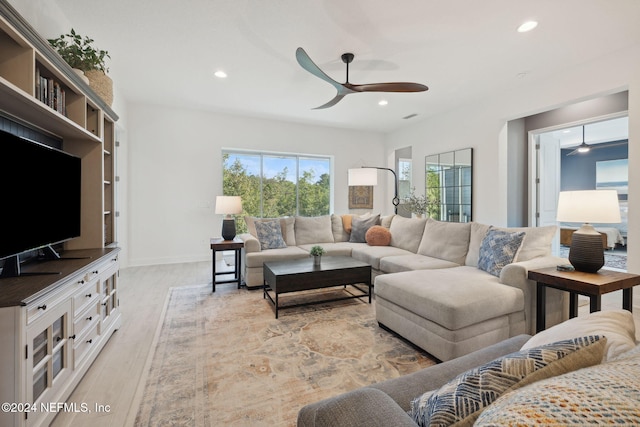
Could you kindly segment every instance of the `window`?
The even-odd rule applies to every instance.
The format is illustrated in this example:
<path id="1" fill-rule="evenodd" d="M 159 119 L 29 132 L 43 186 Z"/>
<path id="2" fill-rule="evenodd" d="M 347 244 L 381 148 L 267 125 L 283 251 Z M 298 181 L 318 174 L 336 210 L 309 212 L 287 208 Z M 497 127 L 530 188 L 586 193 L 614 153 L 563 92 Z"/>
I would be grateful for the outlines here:
<path id="1" fill-rule="evenodd" d="M 306 155 L 301 155 L 223 151 L 223 195 L 238 195 L 242 197 L 243 214 L 257 217 L 306 216 L 316 216 L 329 214 L 331 210 L 330 204 L 331 184 L 331 158 Z M 244 221 L 237 221 L 238 232 L 246 232 Z"/>

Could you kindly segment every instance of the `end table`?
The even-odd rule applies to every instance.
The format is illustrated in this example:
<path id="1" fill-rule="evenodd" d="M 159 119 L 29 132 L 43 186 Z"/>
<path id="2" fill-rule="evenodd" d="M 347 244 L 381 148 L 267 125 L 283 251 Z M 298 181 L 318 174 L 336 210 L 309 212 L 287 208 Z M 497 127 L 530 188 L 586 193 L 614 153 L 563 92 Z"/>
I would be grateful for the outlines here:
<path id="1" fill-rule="evenodd" d="M 238 290 L 241 286 L 242 281 L 241 276 L 241 251 L 244 246 L 244 242 L 237 237 L 232 240 L 225 240 L 221 238 L 210 238 L 210 245 L 212 252 L 212 292 L 215 292 L 216 288 L 216 284 L 232 283 L 237 282 Z M 233 250 L 235 255 L 235 264 L 233 272 L 226 271 L 216 272 L 216 252 L 221 251 L 230 251 Z M 216 281 L 216 275 L 225 275 L 233 273 L 234 275 L 233 279 Z"/>
<path id="2" fill-rule="evenodd" d="M 528 271 L 528 278 L 537 282 L 536 321 L 536 333 L 545 329 L 546 306 L 545 301 L 547 287 L 570 292 L 570 307 L 569 312 L 570 318 L 576 317 L 578 312 L 578 294 L 590 297 L 590 312 L 601 311 L 601 295 L 619 290 L 623 290 L 623 300 L 622 307 L 627 310 L 632 311 L 633 299 L 633 287 L 640 284 L 640 275 L 604 269 L 600 270 L 596 273 L 588 273 L 576 271 L 559 271 L 555 268 L 547 268 L 543 269 L 533 270 Z"/>

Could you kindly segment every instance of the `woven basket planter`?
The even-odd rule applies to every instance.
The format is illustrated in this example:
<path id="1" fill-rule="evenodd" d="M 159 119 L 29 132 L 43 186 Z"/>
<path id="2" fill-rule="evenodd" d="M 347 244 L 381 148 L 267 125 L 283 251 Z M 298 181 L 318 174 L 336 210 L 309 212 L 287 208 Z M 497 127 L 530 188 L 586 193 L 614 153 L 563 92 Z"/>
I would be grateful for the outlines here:
<path id="1" fill-rule="evenodd" d="M 96 93 L 107 105 L 112 106 L 113 98 L 113 84 L 112 79 L 103 72 L 99 70 L 92 70 L 84 72 L 89 80 L 90 86 Z"/>

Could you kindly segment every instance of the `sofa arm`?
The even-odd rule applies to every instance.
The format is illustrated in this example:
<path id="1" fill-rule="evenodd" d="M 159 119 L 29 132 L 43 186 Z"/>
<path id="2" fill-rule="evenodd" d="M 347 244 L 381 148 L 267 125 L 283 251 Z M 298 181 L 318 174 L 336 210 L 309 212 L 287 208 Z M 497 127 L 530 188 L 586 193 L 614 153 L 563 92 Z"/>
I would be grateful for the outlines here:
<path id="1" fill-rule="evenodd" d="M 246 253 L 259 252 L 261 251 L 261 246 L 259 240 L 255 237 L 249 233 L 244 233 L 237 236 L 239 238 L 244 242 L 244 249 Z"/>
<path id="2" fill-rule="evenodd" d="M 417 425 L 405 411 L 385 393 L 379 390 L 365 387 L 328 399 L 303 407 L 298 415 L 297 427 L 315 427 L 324 426 L 331 427 L 338 426 L 397 427 L 413 427 Z"/>
<path id="3" fill-rule="evenodd" d="M 509 264 L 503 268 L 500 274 L 500 283 L 518 288 L 522 290 L 524 294 L 525 308 L 525 317 L 527 328 L 526 332 L 532 335 L 536 333 L 536 282 L 528 279 L 528 270 L 546 268 L 569 263 L 568 259 L 550 255 L 535 258 L 525 261 L 513 263 Z M 568 319 L 568 299 L 565 292 L 553 289 L 548 289 L 546 298 L 547 326 L 551 326 Z"/>

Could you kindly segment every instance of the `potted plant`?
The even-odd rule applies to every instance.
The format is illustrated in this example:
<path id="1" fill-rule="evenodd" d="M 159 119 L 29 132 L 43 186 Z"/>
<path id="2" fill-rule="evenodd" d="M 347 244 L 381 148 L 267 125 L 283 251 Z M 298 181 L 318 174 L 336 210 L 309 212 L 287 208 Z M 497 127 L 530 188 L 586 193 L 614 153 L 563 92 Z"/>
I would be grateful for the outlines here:
<path id="1" fill-rule="evenodd" d="M 314 257 L 314 264 L 315 266 L 319 266 L 321 262 L 321 259 L 322 255 L 326 253 L 326 252 L 323 247 L 317 245 L 312 247 L 310 251 L 310 255 Z"/>
<path id="2" fill-rule="evenodd" d="M 72 28 L 69 33 L 61 35 L 54 39 L 48 39 L 50 44 L 60 55 L 78 74 L 86 76 L 91 87 L 110 107 L 112 103 L 113 97 L 112 81 L 106 74 L 108 71 L 105 60 L 110 57 L 109 53 L 104 50 L 97 49 L 93 46 L 94 40 L 87 36 L 81 36 Z"/>
<path id="3" fill-rule="evenodd" d="M 410 195 L 406 198 L 405 202 L 408 206 L 410 212 L 415 214 L 419 219 L 426 212 L 428 204 L 426 196 L 422 195 L 415 195 L 415 186 L 411 190 Z"/>

